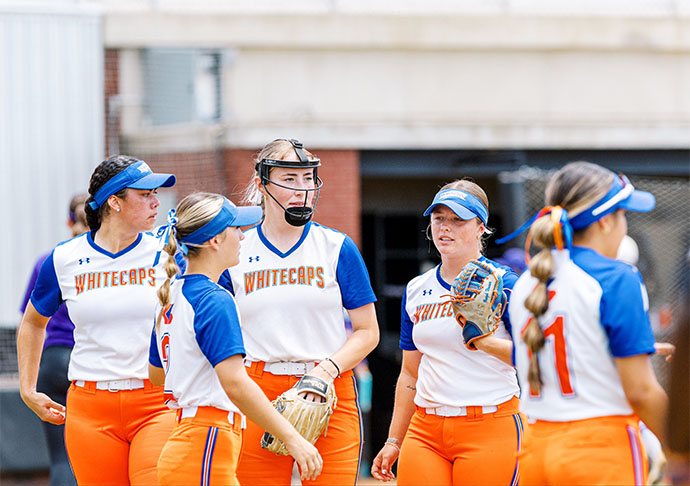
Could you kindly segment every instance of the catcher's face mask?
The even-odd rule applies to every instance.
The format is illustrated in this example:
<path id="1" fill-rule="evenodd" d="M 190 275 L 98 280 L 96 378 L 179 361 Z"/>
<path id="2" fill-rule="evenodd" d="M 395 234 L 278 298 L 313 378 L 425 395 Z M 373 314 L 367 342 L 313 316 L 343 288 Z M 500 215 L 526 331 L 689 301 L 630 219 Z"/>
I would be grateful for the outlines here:
<path id="1" fill-rule="evenodd" d="M 292 146 L 299 160 L 295 161 L 271 159 L 265 158 L 257 163 L 256 169 L 266 193 L 283 209 L 284 213 L 285 219 L 290 225 L 299 227 L 304 225 L 312 218 L 323 183 L 317 174 L 317 169 L 321 164 L 319 158 L 309 159 L 304 152 L 302 143 L 294 139 L 288 140 Z M 315 182 L 315 187 L 306 189 L 290 187 L 270 180 L 269 176 L 271 167 L 302 169 L 313 169 L 313 173 Z M 268 188 L 268 184 L 273 184 L 284 189 L 295 191 L 304 192 L 304 204 L 301 206 L 285 208 L 271 193 Z M 309 192 L 316 192 L 313 208 L 308 206 Z"/>

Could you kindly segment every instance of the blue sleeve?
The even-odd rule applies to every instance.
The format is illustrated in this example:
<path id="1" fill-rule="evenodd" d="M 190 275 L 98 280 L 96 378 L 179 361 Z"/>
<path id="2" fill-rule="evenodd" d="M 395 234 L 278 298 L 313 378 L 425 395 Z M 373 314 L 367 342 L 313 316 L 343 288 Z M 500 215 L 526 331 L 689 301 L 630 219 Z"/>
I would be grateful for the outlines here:
<path id="1" fill-rule="evenodd" d="M 31 301 L 38 313 L 45 317 L 51 317 L 57 310 L 63 301 L 54 265 L 53 256 L 55 252 L 51 252 L 42 265 L 31 296 Z"/>
<path id="2" fill-rule="evenodd" d="M 603 290 L 600 307 L 601 323 L 605 330 L 609 340 L 609 346 L 613 357 L 621 358 L 644 354 L 650 354 L 655 352 L 654 345 L 655 341 L 651 327 L 647 310 L 648 306 L 647 294 L 641 277 L 638 271 L 631 266 L 619 267 L 618 271 L 609 275 L 607 279 L 600 280 Z"/>
<path id="3" fill-rule="evenodd" d="M 336 275 L 340 288 L 342 297 L 343 307 L 349 310 L 358 308 L 370 303 L 376 302 L 376 298 L 371 285 L 367 269 L 357 247 L 351 238 L 346 235 L 342 246 L 340 252 L 337 265 Z"/>
<path id="4" fill-rule="evenodd" d="M 414 343 L 412 334 L 413 332 L 413 324 L 406 310 L 407 288 L 406 288 L 402 298 L 401 311 L 401 323 L 400 342 L 399 347 L 404 350 L 412 351 L 417 349 Z"/>
<path id="5" fill-rule="evenodd" d="M 48 257 L 50 254 L 40 256 L 35 264 L 32 272 L 25 292 L 24 297 L 20 306 L 20 312 L 25 312 L 27 306 L 36 283 L 40 269 L 43 263 Z"/>
<path id="6" fill-rule="evenodd" d="M 507 270 L 503 277 L 503 287 L 506 297 L 506 301 L 503 309 L 502 320 L 504 323 L 506 329 L 512 340 L 512 326 L 509 315 L 508 308 L 510 302 L 510 298 L 512 294 L 512 290 L 516 282 L 517 282 L 518 276 L 515 272 L 511 270 Z"/>
<path id="7" fill-rule="evenodd" d="M 232 294 L 235 295 L 231 277 L 227 268 L 221 275 L 217 283 L 222 287 L 227 290 Z"/>
<path id="8" fill-rule="evenodd" d="M 155 326 L 155 321 L 152 330 L 150 345 L 149 354 L 149 363 L 155 367 L 164 368 L 159 354 L 157 343 L 157 338 Z"/>
<path id="9" fill-rule="evenodd" d="M 245 351 L 241 331 L 239 317 L 234 299 L 226 291 L 219 289 L 208 293 L 201 298 L 194 307 L 195 312 L 194 325 L 197 343 L 213 367 L 231 356 L 238 354 L 245 355 Z"/>

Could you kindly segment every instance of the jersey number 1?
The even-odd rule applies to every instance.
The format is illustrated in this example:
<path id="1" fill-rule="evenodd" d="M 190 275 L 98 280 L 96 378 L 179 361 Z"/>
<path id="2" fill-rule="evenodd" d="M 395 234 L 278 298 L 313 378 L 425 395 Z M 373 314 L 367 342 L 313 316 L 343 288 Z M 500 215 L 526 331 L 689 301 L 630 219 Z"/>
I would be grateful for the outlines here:
<path id="1" fill-rule="evenodd" d="M 574 396 L 575 392 L 573 388 L 567 361 L 567 349 L 564 330 L 564 316 L 557 316 L 555 320 L 547 327 L 543 329 L 545 339 L 548 341 L 551 335 L 553 343 L 554 358 L 560 389 L 563 396 Z M 540 395 L 530 387 L 530 396 L 535 397 Z M 531 316 L 527 323 L 522 330 L 522 334 L 533 319 Z M 531 359 L 531 352 L 528 348 L 528 359 Z"/>

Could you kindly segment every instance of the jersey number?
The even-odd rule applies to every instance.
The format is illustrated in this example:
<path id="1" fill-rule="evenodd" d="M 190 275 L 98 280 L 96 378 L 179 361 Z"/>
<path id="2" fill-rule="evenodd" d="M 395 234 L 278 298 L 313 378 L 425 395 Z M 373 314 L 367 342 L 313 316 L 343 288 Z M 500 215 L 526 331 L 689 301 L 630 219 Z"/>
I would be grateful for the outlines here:
<path id="1" fill-rule="evenodd" d="M 547 341 L 552 337 L 553 344 L 554 360 L 561 392 L 565 396 L 574 396 L 575 392 L 573 388 L 567 361 L 567 349 L 564 331 L 564 316 L 558 316 L 549 326 L 543 329 L 544 334 Z M 522 330 L 522 335 L 532 321 L 533 317 L 530 318 Z M 530 396 L 535 397 L 540 395 L 530 387 Z M 528 348 L 528 357 L 531 361 L 531 352 Z"/>

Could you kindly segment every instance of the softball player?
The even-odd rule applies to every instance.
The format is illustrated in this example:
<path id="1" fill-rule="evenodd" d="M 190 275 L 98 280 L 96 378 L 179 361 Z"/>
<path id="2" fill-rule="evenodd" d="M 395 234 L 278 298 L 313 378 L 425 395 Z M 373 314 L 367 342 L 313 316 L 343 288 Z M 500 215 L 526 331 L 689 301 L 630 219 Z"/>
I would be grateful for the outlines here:
<path id="1" fill-rule="evenodd" d="M 65 403 L 67 391 L 70 385 L 67 374 L 71 351 L 74 345 L 74 325 L 70 319 L 65 305 L 61 305 L 48 322 L 46 328 L 46 335 L 42 353 L 37 381 L 37 390 L 50 396 L 61 403 Z M 44 422 L 43 426 L 50 457 L 50 478 L 52 486 L 63 486 L 76 484 L 67 455 L 64 438 L 64 425 L 60 425 Z M 84 204 L 89 195 L 80 194 L 74 196 L 70 202 L 68 224 L 73 238 L 88 230 L 84 208 Z M 43 263 L 50 255 L 50 253 L 40 256 L 37 261 L 29 281 L 20 310 L 23 314 L 27 306 Z"/>
<path id="2" fill-rule="evenodd" d="M 258 387 L 247 375 L 243 362 L 244 350 L 238 313 L 232 295 L 216 283 L 224 269 L 238 264 L 240 244 L 243 236 L 239 226 L 254 225 L 260 221 L 262 212 L 260 207 L 237 207 L 221 195 L 197 193 L 185 197 L 169 215 L 169 226 L 172 233 L 165 248 L 169 255 L 166 268 L 169 278 L 178 274 L 178 268 L 173 257 L 179 247 L 188 258 L 187 273 L 170 284 L 169 279 L 160 287 L 158 316 L 152 337 L 149 372 L 153 383 L 165 383 L 165 395 L 169 407 L 177 410 L 178 424 L 163 450 L 158 465 L 159 485 L 199 484 L 238 484 L 235 471 L 242 441 L 242 427 L 245 419 L 239 410 L 245 410 L 251 418 L 285 439 L 291 452 L 298 461 L 304 479 L 318 476 L 322 462 L 315 447 L 308 442 L 274 409 Z"/>
<path id="3" fill-rule="evenodd" d="M 399 455 L 397 484 L 402 485 L 518 484 L 517 458 L 522 432 L 522 424 L 518 409 L 518 385 L 514 368 L 509 364 L 511 360 L 510 322 L 506 312 L 496 334 L 473 341 L 477 349 L 469 349 L 463 342 L 462 327 L 456 322 L 448 295 L 454 278 L 471 259 L 479 259 L 506 270 L 503 286 L 508 296 L 517 276 L 513 271 L 482 256 L 483 236 L 487 234 L 488 200 L 483 190 L 472 182 L 460 179 L 443 187 L 424 214 L 430 216 L 431 237 L 441 256 L 442 264 L 409 281 L 403 296 L 400 346 L 403 350 L 403 362 L 396 389 L 394 411 L 387 441 L 372 463 L 372 476 L 383 481 L 395 479 L 391 469 Z"/>
<path id="4" fill-rule="evenodd" d="M 317 480 L 308 484 L 344 485 L 356 483 L 362 442 L 361 419 L 356 397 L 355 379 L 351 370 L 378 344 L 378 326 L 373 304 L 376 300 L 361 256 L 354 242 L 343 234 L 310 221 L 322 183 L 316 174 L 321 162 L 294 140 L 277 140 L 270 143 L 259 153 L 248 199 L 253 202 L 264 201 L 264 218 L 261 224 L 247 231 L 240 253 L 240 263 L 225 274 L 225 286 L 231 285 L 242 317 L 242 329 L 247 354 L 246 363 L 249 373 L 270 400 L 293 386 L 305 372 L 333 383 L 338 401 L 325 434 L 315 444 L 323 458 L 323 471 Z M 237 472 L 241 484 L 289 484 L 293 465 L 292 458 L 269 453 L 261 448 L 262 427 L 249 420 Z M 348 309 L 354 332 L 347 337 L 342 307 Z"/>
<path id="5" fill-rule="evenodd" d="M 643 420 L 658 436 L 662 438 L 668 398 L 655 378 L 648 355 L 655 352 L 653 336 L 648 317 L 648 298 L 641 276 L 635 268 L 614 258 L 627 229 L 625 211 L 650 211 L 656 203 L 652 194 L 635 190 L 627 179 L 597 165 L 585 162 L 566 164 L 550 179 L 546 191 L 547 206 L 514 234 L 531 225 L 529 237 L 544 249 L 532 259 L 527 272 L 523 274 L 515 285 L 509 309 L 515 346 L 515 361 L 521 383 L 521 409 L 530 422 L 520 456 L 522 485 L 566 484 L 570 485 L 617 484 L 645 484 L 647 469 L 640 439 L 639 419 Z"/>
<path id="6" fill-rule="evenodd" d="M 21 397 L 42 420 L 57 424 L 65 422 L 65 443 L 78 484 L 153 484 L 157 481 L 156 464 L 161 449 L 174 425 L 174 414 L 163 404 L 162 387 L 155 387 L 148 380 L 147 360 L 152 316 L 156 303 L 156 290 L 165 277 L 163 265 L 153 265 L 158 239 L 146 231 L 153 229 L 159 204 L 155 189 L 174 185 L 175 175 L 153 173 L 145 162 L 125 156 L 113 156 L 100 164 L 92 174 L 86 210 L 87 220 L 92 231 L 58 245 L 43 264 L 19 331 L 18 350 Z M 74 344 L 67 377 L 72 381 L 67 397 L 66 408 L 35 389 L 46 323 L 64 301 L 74 325 Z"/>

